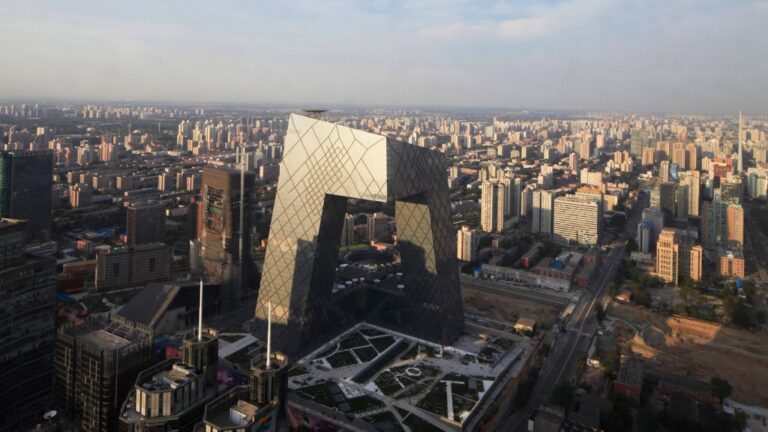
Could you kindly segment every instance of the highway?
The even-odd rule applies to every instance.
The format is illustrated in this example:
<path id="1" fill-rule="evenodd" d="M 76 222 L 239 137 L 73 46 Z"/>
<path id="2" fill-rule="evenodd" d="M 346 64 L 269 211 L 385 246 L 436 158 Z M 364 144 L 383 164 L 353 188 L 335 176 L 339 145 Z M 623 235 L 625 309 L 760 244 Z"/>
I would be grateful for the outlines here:
<path id="1" fill-rule="evenodd" d="M 525 406 L 517 411 L 509 412 L 506 418 L 499 426 L 498 431 L 527 431 L 527 421 L 539 404 L 545 401 L 557 383 L 568 376 L 574 365 L 574 360 L 578 358 L 577 352 L 586 351 L 590 340 L 598 325 L 596 318 L 595 307 L 598 302 L 604 302 L 607 288 L 610 284 L 615 270 L 622 258 L 628 239 L 635 234 L 642 210 L 647 204 L 648 197 L 646 193 L 642 198 L 643 204 L 638 203 L 626 224 L 626 228 L 617 241 L 613 243 L 607 255 L 603 257 L 602 265 L 598 270 L 599 274 L 592 285 L 594 291 L 585 293 L 573 313 L 564 333 L 560 333 L 555 339 L 549 358 L 544 362 L 536 385 Z"/>

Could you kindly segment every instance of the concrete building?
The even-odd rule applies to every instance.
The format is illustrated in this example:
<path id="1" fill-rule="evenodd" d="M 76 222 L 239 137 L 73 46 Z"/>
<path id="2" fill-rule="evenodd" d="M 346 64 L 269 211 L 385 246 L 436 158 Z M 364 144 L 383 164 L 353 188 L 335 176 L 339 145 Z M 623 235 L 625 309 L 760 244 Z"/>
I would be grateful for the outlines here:
<path id="1" fill-rule="evenodd" d="M 728 277 L 745 278 L 745 260 L 741 248 L 736 245 L 729 245 L 731 246 L 719 247 L 718 250 L 718 268 L 720 276 Z"/>
<path id="2" fill-rule="evenodd" d="M 718 199 L 710 201 L 704 201 L 702 205 L 702 223 L 701 227 L 702 235 L 702 241 L 707 248 L 715 248 L 719 245 L 723 245 L 729 242 L 735 242 L 740 245 L 744 245 L 744 212 L 741 205 L 729 203 Z"/>
<path id="3" fill-rule="evenodd" d="M 460 230 L 457 231 L 457 257 L 460 261 L 471 262 L 477 260 L 477 250 L 480 234 L 477 230 L 471 229 L 467 226 L 462 226 Z"/>
<path id="4" fill-rule="evenodd" d="M 160 202 L 149 201 L 132 204 L 127 209 L 126 225 L 127 231 L 127 244 L 130 246 L 156 242 L 163 243 L 165 240 L 165 229 L 166 223 L 165 206 Z"/>
<path id="5" fill-rule="evenodd" d="M 703 264 L 703 249 L 700 245 L 696 245 L 691 238 L 682 234 L 671 228 L 664 228 L 661 232 L 658 239 L 656 247 L 656 272 L 657 276 L 666 282 L 677 285 L 683 276 L 695 281 L 700 280 L 702 276 Z"/>
<path id="6" fill-rule="evenodd" d="M 589 196 L 566 195 L 556 198 L 554 208 L 553 239 L 561 244 L 577 244 L 591 246 L 597 246 L 601 244 L 603 215 L 602 200 Z"/>
<path id="7" fill-rule="evenodd" d="M 241 210 L 241 174 L 239 170 L 225 167 L 220 168 L 204 167 L 202 192 L 204 203 L 203 214 L 202 251 L 201 255 L 206 277 L 210 281 L 222 284 L 222 310 L 232 310 L 239 304 L 245 294 L 243 281 L 248 279 L 253 272 L 252 260 L 250 255 L 251 239 L 245 230 L 251 223 L 252 194 L 254 183 L 254 173 L 245 172 L 242 182 L 244 188 L 242 195 L 243 201 Z M 241 235 L 241 225 L 244 229 Z M 243 219 L 241 224 L 241 214 Z"/>
<path id="8" fill-rule="evenodd" d="M 41 421 L 43 413 L 52 408 L 51 388 L 53 365 L 51 360 L 55 331 L 53 304 L 56 284 L 56 262 L 52 259 L 28 255 L 23 252 L 27 233 L 25 220 L 0 219 L 0 378 L 0 432 L 23 430 Z"/>
<path id="9" fill-rule="evenodd" d="M 191 432 L 198 430 L 197 425 L 203 418 L 206 404 L 218 394 L 217 372 L 218 360 L 218 332 L 210 328 L 204 328 L 199 328 L 187 333 L 183 341 L 182 359 L 167 359 L 139 373 L 132 391 L 125 400 L 121 409 L 119 432 L 141 432 L 166 431 Z"/>
<path id="10" fill-rule="evenodd" d="M 481 192 L 481 229 L 485 232 L 500 232 L 504 230 L 510 207 L 510 184 L 499 181 L 489 180 L 482 183 Z"/>
<path id="11" fill-rule="evenodd" d="M 666 183 L 659 183 L 655 184 L 651 192 L 650 206 L 660 208 L 664 214 L 666 220 L 670 220 L 674 218 L 676 210 L 676 196 L 675 194 L 676 184 L 670 182 Z"/>
<path id="12" fill-rule="evenodd" d="M 116 315 L 104 321 L 91 317 L 81 322 L 64 324 L 58 328 L 55 355 L 55 378 L 54 395 L 58 407 L 64 416 L 77 423 L 84 432 L 112 432 L 118 430 L 119 408 L 135 381 L 137 374 L 151 362 L 154 336 L 149 327 L 134 323 Z"/>
<path id="13" fill-rule="evenodd" d="M 104 290 L 133 287 L 143 285 L 150 282 L 157 282 L 167 280 L 170 273 L 170 252 L 167 246 L 161 243 L 150 243 L 132 247 L 100 249 L 96 254 L 96 264 L 95 287 L 99 290 Z"/>
<path id="14" fill-rule="evenodd" d="M 532 220 L 531 229 L 532 233 L 539 233 L 547 235 L 552 235 L 553 224 L 554 202 L 555 198 L 562 195 L 563 191 L 556 191 L 536 189 L 532 193 Z"/>
<path id="15" fill-rule="evenodd" d="M 69 200 L 71 208 L 89 207 L 92 203 L 93 191 L 90 185 L 86 184 L 78 183 L 69 187 Z"/>
<path id="16" fill-rule="evenodd" d="M 700 196 L 701 186 L 701 179 L 699 171 L 686 171 L 680 173 L 680 178 L 679 182 L 680 186 L 687 186 L 687 200 L 688 208 L 687 210 L 688 216 L 693 216 L 697 217 L 700 216 L 700 204 L 701 200 Z"/>
<path id="17" fill-rule="evenodd" d="M 651 253 L 653 249 L 653 241 L 654 237 L 653 232 L 653 226 L 650 220 L 643 220 L 638 224 L 637 229 L 636 241 L 638 246 L 638 250 L 643 253 Z"/>
<path id="18" fill-rule="evenodd" d="M 0 218 L 22 219 L 27 221 L 26 227 L 27 233 L 26 240 L 30 242 L 49 241 L 51 233 L 52 206 L 53 155 L 48 149 L 39 151 L 8 151 L 0 152 Z"/>

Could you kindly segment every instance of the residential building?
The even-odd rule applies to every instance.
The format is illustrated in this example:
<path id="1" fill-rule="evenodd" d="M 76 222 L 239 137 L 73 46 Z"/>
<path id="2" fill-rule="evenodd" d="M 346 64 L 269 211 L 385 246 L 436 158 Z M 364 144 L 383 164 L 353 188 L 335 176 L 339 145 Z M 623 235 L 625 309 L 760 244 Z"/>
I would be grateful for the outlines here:
<path id="1" fill-rule="evenodd" d="M 566 244 L 572 243 L 590 246 L 596 246 L 601 244 L 603 210 L 602 201 L 591 196 L 568 195 L 555 198 L 553 232 L 553 237 L 555 241 Z"/>
<path id="2" fill-rule="evenodd" d="M 744 278 L 745 276 L 745 260 L 741 248 L 737 245 L 728 245 L 730 246 L 718 247 L 718 269 L 721 276 L 727 277 Z"/>
<path id="3" fill-rule="evenodd" d="M 677 285 L 683 276 L 695 281 L 701 280 L 703 267 L 703 248 L 695 243 L 691 238 L 671 228 L 664 228 L 661 232 L 658 239 L 656 247 L 656 272 L 657 276 L 666 282 Z"/>
<path id="4" fill-rule="evenodd" d="M 479 239 L 479 233 L 476 229 L 471 229 L 467 226 L 462 226 L 460 230 L 457 233 L 457 257 L 460 261 L 471 262 L 477 260 L 477 250 Z"/>

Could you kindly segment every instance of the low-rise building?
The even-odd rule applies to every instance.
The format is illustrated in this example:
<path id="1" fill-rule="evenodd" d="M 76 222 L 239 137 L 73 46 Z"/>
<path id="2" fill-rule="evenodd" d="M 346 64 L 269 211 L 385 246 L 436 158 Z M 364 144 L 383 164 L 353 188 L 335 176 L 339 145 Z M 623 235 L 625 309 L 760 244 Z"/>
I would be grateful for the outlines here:
<path id="1" fill-rule="evenodd" d="M 736 245 L 732 245 L 718 248 L 718 268 L 720 276 L 743 278 L 745 277 L 745 260 L 741 249 Z"/>

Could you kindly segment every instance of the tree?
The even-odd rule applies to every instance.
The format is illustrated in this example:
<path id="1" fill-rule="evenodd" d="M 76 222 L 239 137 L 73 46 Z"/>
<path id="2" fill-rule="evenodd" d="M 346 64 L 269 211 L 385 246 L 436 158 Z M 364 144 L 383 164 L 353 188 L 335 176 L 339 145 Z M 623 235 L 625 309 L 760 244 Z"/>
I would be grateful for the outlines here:
<path id="1" fill-rule="evenodd" d="M 550 400 L 551 402 L 564 408 L 567 410 L 569 409 L 573 400 L 573 387 L 571 383 L 567 381 L 560 381 L 554 388 Z"/>
<path id="2" fill-rule="evenodd" d="M 598 303 L 596 309 L 596 317 L 598 321 L 598 322 L 602 323 L 604 320 L 606 316 L 606 312 L 602 305 L 602 303 Z"/>
<path id="3" fill-rule="evenodd" d="M 732 391 L 732 387 L 729 382 L 725 379 L 718 377 L 711 377 L 711 387 L 713 392 L 717 395 L 719 399 L 721 404 L 726 398 L 730 396 Z"/>

